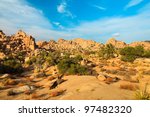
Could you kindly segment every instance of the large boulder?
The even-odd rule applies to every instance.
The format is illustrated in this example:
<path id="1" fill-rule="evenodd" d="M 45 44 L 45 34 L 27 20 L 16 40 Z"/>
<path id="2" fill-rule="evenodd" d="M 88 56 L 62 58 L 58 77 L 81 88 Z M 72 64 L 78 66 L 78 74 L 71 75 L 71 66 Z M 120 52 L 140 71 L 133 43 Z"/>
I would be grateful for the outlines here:
<path id="1" fill-rule="evenodd" d="M 97 77 L 98 80 L 101 81 L 105 81 L 106 80 L 106 76 L 104 74 L 100 73 Z"/>

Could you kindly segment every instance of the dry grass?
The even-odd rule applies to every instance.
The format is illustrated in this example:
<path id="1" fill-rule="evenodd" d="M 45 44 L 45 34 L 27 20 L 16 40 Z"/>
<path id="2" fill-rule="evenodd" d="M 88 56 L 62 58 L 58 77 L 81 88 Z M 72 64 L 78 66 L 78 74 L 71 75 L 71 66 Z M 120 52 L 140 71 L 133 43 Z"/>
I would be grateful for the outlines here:
<path id="1" fill-rule="evenodd" d="M 135 97 L 138 101 L 139 100 L 150 100 L 150 95 L 147 91 L 147 88 L 148 84 L 145 84 L 145 86 L 144 90 L 141 90 L 141 89 L 137 91 L 136 90 Z"/>
<path id="2" fill-rule="evenodd" d="M 122 84 L 121 83 L 120 88 L 123 89 L 134 91 L 139 89 L 139 86 L 134 84 Z"/>

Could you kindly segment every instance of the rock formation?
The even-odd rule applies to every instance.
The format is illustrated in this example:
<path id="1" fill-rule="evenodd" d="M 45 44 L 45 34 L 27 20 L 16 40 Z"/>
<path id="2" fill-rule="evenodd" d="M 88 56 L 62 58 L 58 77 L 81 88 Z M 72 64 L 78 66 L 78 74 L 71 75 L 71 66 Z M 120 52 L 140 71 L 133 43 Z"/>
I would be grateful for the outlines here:
<path id="1" fill-rule="evenodd" d="M 7 55 L 8 54 L 19 53 L 17 52 L 23 51 L 30 52 L 36 49 L 35 39 L 31 36 L 29 36 L 24 32 L 20 30 L 21 31 L 19 31 L 14 35 L 10 36 L 6 36 L 3 32 L 4 31 L 0 31 L 0 51 L 2 52 L 1 54 L 3 53 Z"/>
<path id="2" fill-rule="evenodd" d="M 5 32 L 4 34 L 2 30 L 0 30 L 0 41 L 2 41 L 6 39 L 6 37 Z"/>
<path id="3" fill-rule="evenodd" d="M 125 43 L 126 42 L 116 40 L 115 38 L 111 38 L 105 43 L 107 44 L 111 44 L 117 48 L 123 48 L 128 45 Z"/>
<path id="4" fill-rule="evenodd" d="M 96 51 L 99 50 L 102 45 L 102 44 L 96 42 L 91 40 L 86 40 L 80 38 L 72 40 L 58 39 L 58 41 L 50 40 L 50 41 L 46 43 L 47 42 L 37 42 L 37 45 L 42 48 L 44 48 L 48 50 L 55 50 L 68 51 L 72 52 L 75 51 L 82 52 L 86 50 L 91 51 L 91 47 L 92 49 L 92 51 Z"/>
<path id="5" fill-rule="evenodd" d="M 21 30 L 20 30 L 14 35 L 14 39 L 22 39 L 24 44 L 25 44 L 26 47 L 32 49 L 30 50 L 35 50 L 36 47 L 35 40 L 32 36 L 28 36 L 26 33 Z"/>
<path id="6" fill-rule="evenodd" d="M 143 46 L 145 50 L 146 49 L 150 49 L 150 43 L 147 41 L 143 42 L 145 41 L 141 42 L 134 42 L 128 45 L 133 47 L 138 46 Z"/>

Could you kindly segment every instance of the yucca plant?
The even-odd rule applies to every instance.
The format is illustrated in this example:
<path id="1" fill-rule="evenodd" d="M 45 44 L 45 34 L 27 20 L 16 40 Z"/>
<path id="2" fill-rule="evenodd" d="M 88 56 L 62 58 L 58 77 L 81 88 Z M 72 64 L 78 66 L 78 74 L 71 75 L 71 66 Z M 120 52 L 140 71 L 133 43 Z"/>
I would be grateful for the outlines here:
<path id="1" fill-rule="evenodd" d="M 147 85 L 149 84 L 145 84 L 145 86 L 144 90 L 140 90 L 136 91 L 135 95 L 136 99 L 141 100 L 150 100 L 150 95 L 147 91 Z"/>

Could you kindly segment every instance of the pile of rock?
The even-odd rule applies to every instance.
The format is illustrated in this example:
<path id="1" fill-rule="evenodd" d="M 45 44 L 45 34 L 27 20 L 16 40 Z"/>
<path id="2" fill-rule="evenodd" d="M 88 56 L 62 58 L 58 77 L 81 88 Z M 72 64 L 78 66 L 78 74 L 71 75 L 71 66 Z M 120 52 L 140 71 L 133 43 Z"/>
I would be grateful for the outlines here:
<path id="1" fill-rule="evenodd" d="M 125 42 L 116 40 L 115 38 L 111 38 L 105 43 L 107 44 L 111 44 L 117 48 L 123 48 L 127 46 L 127 44 Z"/>
<path id="2" fill-rule="evenodd" d="M 32 51 L 36 49 L 36 45 L 35 40 L 32 36 L 29 36 L 24 32 L 20 30 L 14 35 L 10 36 L 6 36 L 3 32 L 4 31 L 0 31 L 0 51 L 6 54 L 13 53 L 17 53 L 21 51 L 24 51 L 28 52 Z"/>

